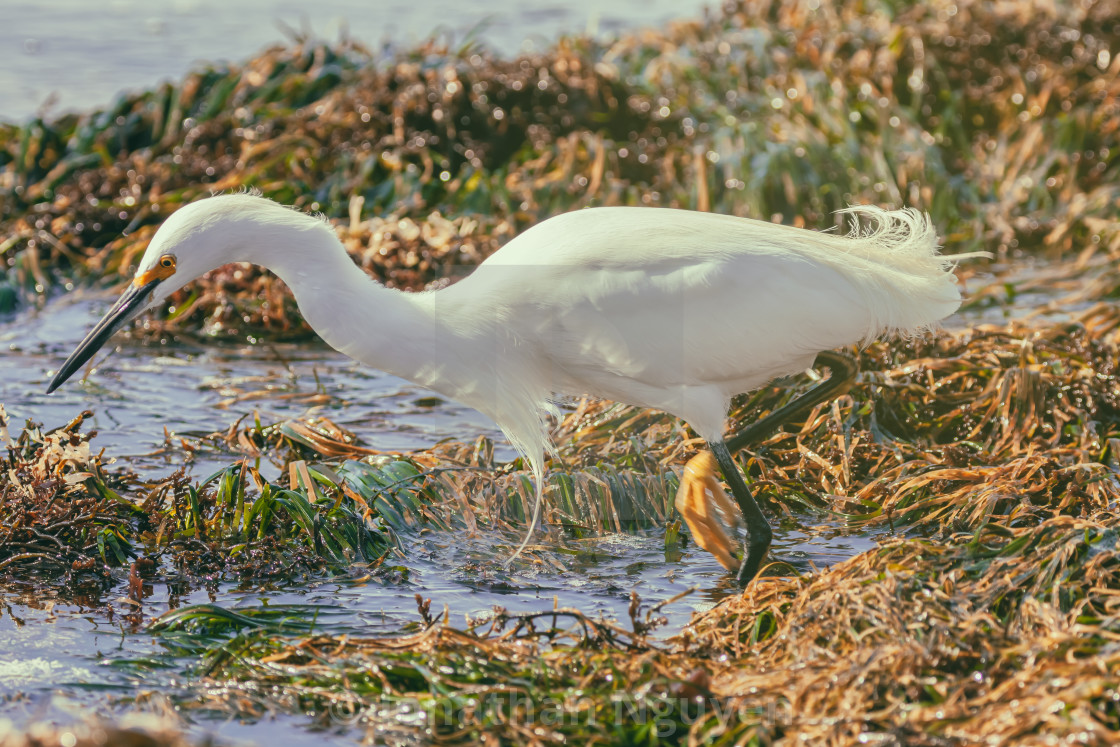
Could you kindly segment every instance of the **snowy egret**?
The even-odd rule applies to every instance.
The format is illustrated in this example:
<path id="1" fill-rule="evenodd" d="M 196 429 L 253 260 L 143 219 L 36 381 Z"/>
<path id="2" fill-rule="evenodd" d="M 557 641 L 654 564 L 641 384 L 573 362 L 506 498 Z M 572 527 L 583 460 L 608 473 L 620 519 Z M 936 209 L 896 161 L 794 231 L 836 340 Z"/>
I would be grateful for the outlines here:
<path id="1" fill-rule="evenodd" d="M 952 271 L 954 258 L 939 255 L 935 232 L 927 215 L 915 210 L 849 209 L 862 218 L 846 237 L 735 217 L 673 209 L 616 207 L 579 210 L 551 218 L 521 233 L 457 284 L 435 291 L 408 293 L 383 287 L 354 265 L 328 222 L 251 194 L 230 194 L 197 201 L 171 214 L 152 239 L 128 288 L 51 379 L 48 394 L 74 374 L 121 326 L 203 273 L 230 262 L 250 262 L 270 269 L 290 287 L 307 322 L 335 349 L 362 362 L 419 384 L 489 415 L 530 463 L 536 480 L 539 513 L 545 454 L 551 450 L 547 424 L 556 394 L 586 394 L 667 412 L 684 419 L 710 447 L 684 470 L 680 498 L 689 523 L 703 533 L 705 519 L 687 496 L 702 491 L 723 494 L 714 475 L 717 466 L 733 493 L 747 531 L 742 562 L 725 549 L 720 559 L 744 584 L 756 574 L 770 545 L 772 531 L 731 455 L 753 436 L 723 437 L 731 397 L 812 365 L 819 352 L 889 333 L 908 333 L 925 328 L 955 311 L 961 301 Z M 854 370 L 840 355 L 820 359 L 832 371 L 828 381 L 755 427 L 759 432 L 835 393 Z"/>

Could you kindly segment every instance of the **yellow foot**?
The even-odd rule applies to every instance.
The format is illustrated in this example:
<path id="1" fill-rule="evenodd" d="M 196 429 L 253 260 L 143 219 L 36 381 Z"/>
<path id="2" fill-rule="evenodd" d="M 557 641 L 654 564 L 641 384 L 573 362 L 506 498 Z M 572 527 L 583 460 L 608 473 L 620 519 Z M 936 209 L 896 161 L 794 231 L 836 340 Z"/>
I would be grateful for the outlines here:
<path id="1" fill-rule="evenodd" d="M 738 570 L 741 561 L 737 551 L 740 543 L 732 541 L 729 532 L 736 534 L 743 521 L 739 508 L 728 498 L 716 476 L 718 467 L 715 459 L 709 451 L 703 451 L 695 456 L 686 464 L 674 505 L 689 527 L 696 542 L 701 548 L 713 554 L 723 567 L 733 572 Z"/>

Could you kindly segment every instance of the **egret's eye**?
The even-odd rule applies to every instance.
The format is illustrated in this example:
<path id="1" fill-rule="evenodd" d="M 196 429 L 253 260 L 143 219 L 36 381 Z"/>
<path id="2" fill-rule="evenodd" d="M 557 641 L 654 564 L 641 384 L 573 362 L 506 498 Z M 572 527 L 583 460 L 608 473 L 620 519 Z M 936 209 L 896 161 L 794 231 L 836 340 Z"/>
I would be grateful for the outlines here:
<path id="1" fill-rule="evenodd" d="M 175 274 L 176 270 L 176 260 L 174 255 L 164 255 L 158 261 L 155 266 L 148 270 L 139 274 L 134 278 L 133 283 L 136 287 L 142 287 L 153 281 L 163 280 Z"/>

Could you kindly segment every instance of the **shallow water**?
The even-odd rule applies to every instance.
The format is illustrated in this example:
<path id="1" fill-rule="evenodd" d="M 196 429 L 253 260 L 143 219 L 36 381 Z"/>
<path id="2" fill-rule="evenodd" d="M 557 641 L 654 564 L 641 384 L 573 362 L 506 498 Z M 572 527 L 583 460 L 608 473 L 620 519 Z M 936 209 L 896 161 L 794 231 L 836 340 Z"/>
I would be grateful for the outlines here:
<path id="1" fill-rule="evenodd" d="M 113 301 L 110 297 L 78 293 L 56 300 L 41 312 L 29 312 L 0 324 L 4 404 L 14 424 L 30 418 L 49 427 L 61 425 L 87 407 L 95 413 L 86 426 L 99 432 L 93 445 L 124 461 L 142 476 L 161 477 L 181 465 L 186 454 L 173 448 L 165 452 L 165 428 L 172 434 L 205 434 L 226 429 L 244 415 L 257 413 L 264 424 L 302 417 L 324 416 L 357 433 L 371 449 L 408 450 L 430 445 L 439 439 L 470 433 L 502 439 L 493 423 L 473 410 L 448 401 L 434 408 L 418 401 L 432 394 L 409 383 L 358 364 L 322 344 L 182 344 L 146 345 L 119 336 L 93 359 L 92 372 L 84 381 L 79 373 L 50 396 L 44 393 L 48 379 Z M 203 452 L 188 465 L 198 479 L 231 462 L 228 454 Z M 307 401 L 327 394 L 328 404 L 310 406 Z"/>
<path id="2" fill-rule="evenodd" d="M 72 380 L 51 396 L 43 394 L 48 377 L 112 301 L 110 297 L 75 294 L 0 323 L 2 399 L 15 424 L 28 417 L 54 428 L 86 408 L 94 410 L 92 424 L 99 432 L 92 445 L 147 477 L 163 477 L 183 463 L 185 452 L 165 449 L 165 434 L 219 432 L 243 415 L 258 410 L 263 423 L 321 413 L 354 431 L 369 447 L 403 450 L 426 446 L 442 438 L 473 439 L 483 433 L 502 443 L 496 427 L 480 414 L 449 401 L 429 407 L 417 403 L 431 393 L 402 380 L 362 367 L 318 343 L 274 345 L 146 345 L 119 337 L 113 355 L 99 355 L 87 381 Z M 566 570 L 505 573 L 493 549 L 496 537 L 432 533 L 404 538 L 408 546 L 404 578 L 395 584 L 368 579 L 359 567 L 351 576 L 267 591 L 226 583 L 210 588 L 187 589 L 156 582 L 144 602 L 144 622 L 176 606 L 211 602 L 230 607 L 285 604 L 312 605 L 324 630 L 389 636 L 418 621 L 415 594 L 433 599 L 433 612 L 447 604 L 453 623 L 486 615 L 496 604 L 512 611 L 542 611 L 556 604 L 626 621 L 631 589 L 651 605 L 695 586 L 698 590 L 663 610 L 670 621 L 661 634 L 676 633 L 694 611 L 706 609 L 734 590 L 714 558 L 690 545 L 679 560 L 666 560 L 661 529 L 638 534 L 609 535 L 589 541 L 566 540 Z M 32 586 L 0 590 L 0 637 L 7 657 L 0 667 L 0 696 L 26 720 L 104 705 L 106 698 L 128 698 L 145 689 L 164 690 L 181 677 L 174 669 L 148 672 L 127 665 L 127 661 L 167 655 L 159 640 L 130 618 L 123 580 L 112 589 L 69 590 L 65 599 L 54 599 Z M 874 546 L 870 538 L 778 528 L 773 555 L 802 570 L 829 565 Z M 216 451 L 197 455 L 189 468 L 196 480 L 233 461 L 230 455 Z M 205 722 L 199 728 L 229 736 L 264 738 L 257 729 Z M 298 744 L 306 734 L 278 728 L 269 742 Z M 226 406 L 222 403 L 246 391 L 267 391 L 264 396 Z M 301 397 L 328 394 L 329 404 L 309 409 Z"/>
<path id="3" fill-rule="evenodd" d="M 452 623 L 463 627 L 467 617 L 484 620 L 496 604 L 512 612 L 538 612 L 559 607 L 577 607 L 586 614 L 626 621 L 631 589 L 650 605 L 696 585 L 696 592 L 662 610 L 669 622 L 659 633 L 675 634 L 695 611 L 706 610 L 735 589 L 710 555 L 690 549 L 675 563 L 666 562 L 659 532 L 645 535 L 610 535 L 591 543 L 566 572 L 515 576 L 508 588 L 479 588 L 476 573 L 462 570 L 461 561 L 467 556 L 476 561 L 486 555 L 485 538 L 433 537 L 412 550 L 404 564 L 410 571 L 408 582 L 386 586 L 363 577 L 325 580 L 277 591 L 241 590 L 230 584 L 187 592 L 157 581 L 144 603 L 144 622 L 176 605 L 215 603 L 228 608 L 262 605 L 304 605 L 305 619 L 316 617 L 318 631 L 373 636 L 411 632 L 418 621 L 415 594 L 433 599 L 433 614 L 447 606 Z M 132 609 L 120 587 L 86 597 L 81 604 L 44 599 L 30 586 L 23 595 L 10 588 L 0 592 L 0 636 L 6 652 L 0 668 L 0 703 L 7 701 L 6 715 L 18 723 L 50 719 L 60 723 L 127 702 L 146 692 L 173 692 L 187 689 L 191 678 L 182 670 L 197 663 L 196 659 L 175 660 L 158 638 L 126 616 Z M 805 571 L 845 559 L 874 545 L 863 537 L 823 537 L 778 530 L 773 554 Z M 195 732 L 280 746 L 304 744 L 312 719 L 280 715 L 252 724 L 211 720 L 197 713 L 193 727 Z M 350 744 L 355 734 L 337 736 L 338 744 Z"/>

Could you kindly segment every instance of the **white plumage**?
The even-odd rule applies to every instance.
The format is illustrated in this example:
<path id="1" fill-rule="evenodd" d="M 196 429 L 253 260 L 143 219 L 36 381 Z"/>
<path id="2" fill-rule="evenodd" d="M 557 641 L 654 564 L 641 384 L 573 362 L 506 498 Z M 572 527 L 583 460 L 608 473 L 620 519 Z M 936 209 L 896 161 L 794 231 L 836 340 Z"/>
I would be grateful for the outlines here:
<path id="1" fill-rule="evenodd" d="M 914 210 L 850 209 L 866 225 L 845 236 L 720 215 L 656 208 L 595 208 L 560 215 L 528 229 L 481 264 L 468 278 L 441 290 L 413 294 L 385 288 L 355 267 L 328 223 L 247 193 L 200 200 L 175 212 L 157 232 L 141 261 L 133 288 L 126 295 L 59 372 L 50 388 L 62 383 L 126 318 L 158 305 L 187 281 L 228 262 L 248 261 L 270 268 L 290 287 L 306 320 L 331 346 L 357 360 L 415 382 L 491 416 L 533 466 L 539 489 L 548 442 L 546 420 L 555 394 L 588 394 L 672 413 L 684 419 L 709 443 L 721 442 L 731 396 L 811 366 L 816 353 L 888 333 L 911 333 L 952 314 L 960 302 L 950 259 L 938 255 L 936 235 L 928 216 Z M 157 279 L 160 262 L 170 255 L 174 274 Z"/>

